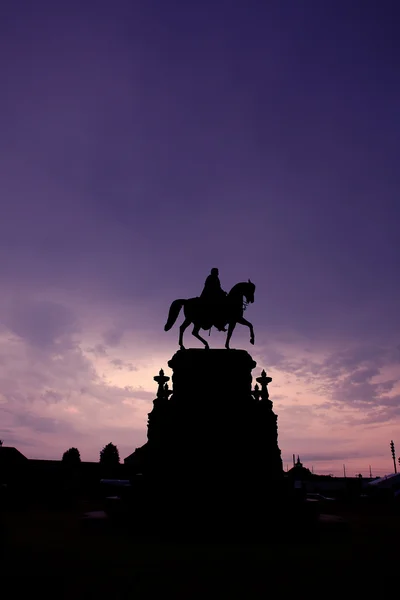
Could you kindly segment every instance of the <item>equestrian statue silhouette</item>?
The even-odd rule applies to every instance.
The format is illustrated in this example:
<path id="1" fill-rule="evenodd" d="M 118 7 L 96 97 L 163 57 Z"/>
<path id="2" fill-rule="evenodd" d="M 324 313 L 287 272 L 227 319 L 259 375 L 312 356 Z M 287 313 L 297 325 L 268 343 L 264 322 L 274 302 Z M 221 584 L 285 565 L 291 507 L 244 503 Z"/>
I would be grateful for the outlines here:
<path id="1" fill-rule="evenodd" d="M 188 326 L 193 323 L 192 335 L 201 341 L 207 350 L 209 347 L 208 342 L 199 335 L 199 329 L 210 330 L 213 325 L 220 331 L 226 331 L 225 326 L 228 325 L 228 331 L 225 346 L 226 350 L 230 348 L 229 344 L 233 331 L 238 323 L 250 328 L 250 343 L 254 344 L 255 337 L 253 326 L 250 322 L 243 318 L 243 313 L 247 304 L 254 302 L 255 284 L 250 281 L 237 283 L 228 294 L 222 290 L 218 275 L 218 269 L 212 269 L 207 279 L 201 296 L 188 299 L 180 299 L 173 301 L 170 307 L 167 322 L 163 330 L 169 331 L 175 323 L 183 307 L 185 319 L 180 327 L 179 340 L 180 349 L 184 350 L 183 335 Z"/>

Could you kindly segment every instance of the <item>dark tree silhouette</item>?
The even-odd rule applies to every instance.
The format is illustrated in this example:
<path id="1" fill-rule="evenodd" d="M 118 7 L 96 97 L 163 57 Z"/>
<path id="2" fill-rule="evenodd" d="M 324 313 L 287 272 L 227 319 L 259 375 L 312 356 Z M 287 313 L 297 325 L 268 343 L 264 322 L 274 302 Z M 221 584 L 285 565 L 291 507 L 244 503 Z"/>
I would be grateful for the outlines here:
<path id="1" fill-rule="evenodd" d="M 100 464 L 106 466 L 113 467 L 119 464 L 120 462 L 119 452 L 117 446 L 109 442 L 100 452 Z"/>
<path id="2" fill-rule="evenodd" d="M 79 451 L 77 448 L 72 447 L 65 452 L 64 453 L 62 457 L 62 462 L 70 466 L 74 466 L 79 464 L 81 463 L 81 459 Z"/>

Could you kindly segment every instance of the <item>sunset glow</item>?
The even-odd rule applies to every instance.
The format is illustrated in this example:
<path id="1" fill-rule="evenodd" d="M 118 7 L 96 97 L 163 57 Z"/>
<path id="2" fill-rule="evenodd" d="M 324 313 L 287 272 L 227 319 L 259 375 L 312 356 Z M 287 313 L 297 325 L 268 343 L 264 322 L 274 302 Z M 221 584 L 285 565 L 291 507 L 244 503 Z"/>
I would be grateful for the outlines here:
<path id="1" fill-rule="evenodd" d="M 295 453 L 313 472 L 342 474 L 344 463 L 349 474 L 385 474 L 394 470 L 388 443 L 393 439 L 400 450 L 400 281 L 398 140 L 400 135 L 397 36 L 386 16 L 384 6 L 365 16 L 365 30 L 357 25 L 351 6 L 342 10 L 325 3 L 291 3 L 292 9 L 268 9 L 268 3 L 233 3 L 227 14 L 223 3 L 198 2 L 197 10 L 168 8 L 168 2 L 115 2 L 108 11 L 76 3 L 39 2 L 35 11 L 20 11 L 9 2 L 5 17 L 14 25 L 0 36 L 2 88 L 8 92 L 0 95 L 0 187 L 4 205 L 0 228 L 1 325 L 0 334 L 0 438 L 30 458 L 60 458 L 68 447 L 78 447 L 83 461 L 97 461 L 100 449 L 109 442 L 117 444 L 122 459 L 146 441 L 146 427 L 157 387 L 153 379 L 162 367 L 170 377 L 168 362 L 178 348 L 178 330 L 182 316 L 170 332 L 163 331 L 170 304 L 174 299 L 198 296 L 211 267 L 218 267 L 224 290 L 249 278 L 256 283 L 255 301 L 244 314 L 255 326 L 256 344 L 251 347 L 247 328 L 237 326 L 231 347 L 246 349 L 256 360 L 255 378 L 264 367 L 273 380 L 269 387 L 279 425 L 279 441 L 285 469 Z M 214 329 L 208 339 L 212 347 L 224 347 L 225 336 Z M 188 347 L 201 347 L 188 328 L 184 336 Z"/>

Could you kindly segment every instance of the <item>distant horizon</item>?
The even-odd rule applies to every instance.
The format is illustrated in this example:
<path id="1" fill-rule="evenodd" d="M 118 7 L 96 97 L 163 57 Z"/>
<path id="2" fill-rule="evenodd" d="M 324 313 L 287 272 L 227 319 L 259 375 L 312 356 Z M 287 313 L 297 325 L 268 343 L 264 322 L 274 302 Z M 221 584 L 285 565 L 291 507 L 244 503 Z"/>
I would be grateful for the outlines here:
<path id="1" fill-rule="evenodd" d="M 337 467 L 329 468 L 329 462 L 323 462 L 323 464 L 328 465 L 321 470 L 314 468 L 314 475 L 332 475 L 336 477 L 344 477 L 343 464 L 341 470 Z M 365 468 L 357 469 L 356 466 L 350 466 L 354 463 L 345 463 L 346 469 L 346 477 L 356 477 L 361 473 L 364 478 L 369 478 L 369 465 Z M 376 471 L 371 464 L 372 477 L 382 477 L 394 474 L 394 470 L 376 469 Z M 62 461 L 62 455 L 58 457 L 51 456 L 47 457 L 41 456 L 29 456 L 23 453 L 29 460 L 39 460 Z M 96 460 L 95 458 L 89 459 L 81 456 L 81 461 L 84 462 L 94 463 L 99 462 L 100 447 Z M 289 471 L 293 466 L 292 457 L 290 461 L 283 461 L 283 469 L 286 473 L 288 465 Z M 302 461 L 300 456 L 302 464 L 311 471 L 315 465 L 319 465 L 316 459 L 313 464 Z M 120 454 L 120 463 L 123 464 L 125 458 L 136 449 L 134 447 L 131 452 L 123 456 Z M 19 451 L 19 447 L 11 446 L 7 444 L 3 444 L 3 447 L 14 447 Z M 64 451 L 70 448 L 72 446 L 67 446 Z M 113 442 L 119 448 L 118 443 Z"/>

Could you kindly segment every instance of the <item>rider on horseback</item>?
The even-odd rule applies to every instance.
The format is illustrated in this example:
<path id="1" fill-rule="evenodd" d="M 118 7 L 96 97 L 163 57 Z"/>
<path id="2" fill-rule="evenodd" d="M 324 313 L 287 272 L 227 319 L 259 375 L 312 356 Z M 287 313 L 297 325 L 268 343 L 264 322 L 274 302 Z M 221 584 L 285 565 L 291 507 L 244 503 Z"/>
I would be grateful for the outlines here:
<path id="1" fill-rule="evenodd" d="M 224 304 L 227 294 L 221 287 L 221 284 L 219 278 L 219 272 L 217 268 L 213 268 L 207 278 L 204 287 L 203 291 L 200 297 L 206 307 L 215 326 L 219 331 L 226 331 L 225 327 L 224 312 Z"/>

